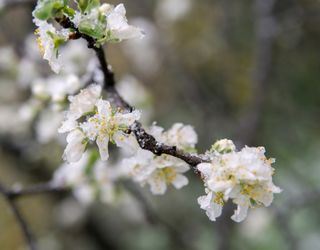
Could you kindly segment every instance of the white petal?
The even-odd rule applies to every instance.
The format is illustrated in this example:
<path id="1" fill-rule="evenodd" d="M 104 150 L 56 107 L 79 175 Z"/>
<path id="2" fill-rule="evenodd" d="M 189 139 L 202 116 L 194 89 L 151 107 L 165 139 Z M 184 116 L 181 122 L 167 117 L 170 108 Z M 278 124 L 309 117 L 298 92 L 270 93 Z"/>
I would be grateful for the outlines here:
<path id="1" fill-rule="evenodd" d="M 209 178 L 209 177 L 212 173 L 213 169 L 212 171 L 212 165 L 209 163 L 202 163 L 197 165 L 197 169 L 203 174 L 205 178 Z"/>
<path id="2" fill-rule="evenodd" d="M 139 145 L 135 137 L 131 135 L 128 135 L 120 131 L 118 132 L 117 132 L 113 135 L 113 139 L 115 142 L 117 146 L 122 148 L 130 154 L 133 154 L 138 151 Z"/>
<path id="3" fill-rule="evenodd" d="M 123 125 L 128 127 L 132 125 L 135 121 L 140 119 L 140 115 L 141 115 L 140 111 L 136 110 L 132 111 L 134 112 L 122 114 L 123 113 L 117 113 L 114 117 L 116 123 L 120 125 Z"/>
<path id="4" fill-rule="evenodd" d="M 98 101 L 96 105 L 98 109 L 98 113 L 99 115 L 109 119 L 110 115 L 111 117 L 112 111 L 111 105 L 109 101 L 106 101 L 101 99 L 99 100 Z"/>
<path id="5" fill-rule="evenodd" d="M 203 196 L 201 196 L 197 199 L 198 203 L 199 204 L 201 209 L 205 209 L 209 207 L 212 199 L 212 192 L 209 192 L 207 195 Z"/>
<path id="6" fill-rule="evenodd" d="M 109 156 L 108 147 L 109 138 L 106 134 L 105 136 L 99 135 L 97 138 L 96 142 L 98 146 L 100 154 L 102 160 L 104 161 L 108 160 Z"/>
<path id="7" fill-rule="evenodd" d="M 182 187 L 187 185 L 189 183 L 187 178 L 184 175 L 178 174 L 177 175 L 173 182 L 172 183 L 174 187 L 178 189 L 182 188 Z"/>
<path id="8" fill-rule="evenodd" d="M 86 145 L 83 141 L 85 138 L 84 134 L 79 130 L 76 129 L 68 134 L 67 139 L 67 141 L 68 143 L 64 152 L 63 158 L 69 162 L 76 162 L 81 159 L 82 156 L 85 149 Z"/>
<path id="9" fill-rule="evenodd" d="M 236 211 L 235 209 L 234 215 L 230 218 L 233 220 L 237 222 L 240 222 L 244 220 L 247 216 L 248 206 L 244 205 L 246 206 L 238 205 Z"/>
<path id="10" fill-rule="evenodd" d="M 211 202 L 210 207 L 206 210 L 206 214 L 209 218 L 211 221 L 215 221 L 217 217 L 219 217 L 221 215 L 223 206 L 218 204 L 214 202 Z"/>
<path id="11" fill-rule="evenodd" d="M 156 195 L 161 195 L 165 193 L 167 188 L 166 182 L 164 178 L 156 173 L 155 174 L 155 175 L 148 180 L 148 182 L 150 186 L 151 192 Z"/>
<path id="12" fill-rule="evenodd" d="M 63 121 L 61 126 L 58 130 L 59 133 L 64 133 L 69 132 L 73 130 L 77 127 L 77 123 L 78 124 L 76 120 L 70 119 L 66 119 L 68 120 Z"/>

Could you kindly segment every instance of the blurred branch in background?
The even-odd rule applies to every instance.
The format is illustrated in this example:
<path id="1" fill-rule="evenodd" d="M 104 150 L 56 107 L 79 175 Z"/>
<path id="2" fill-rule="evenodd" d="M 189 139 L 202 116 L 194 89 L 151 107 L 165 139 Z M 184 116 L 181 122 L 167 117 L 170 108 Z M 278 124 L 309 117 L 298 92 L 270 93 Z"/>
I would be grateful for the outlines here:
<path id="1" fill-rule="evenodd" d="M 273 17 L 274 0 L 256 0 L 254 3 L 254 9 L 255 45 L 255 55 L 252 80 L 253 88 L 251 96 L 252 99 L 241 118 L 240 123 L 238 139 L 241 144 L 251 145 L 256 135 L 260 120 L 264 107 L 267 94 L 271 79 L 273 47 L 275 41 L 277 30 L 277 22 L 274 16 Z"/>
<path id="2" fill-rule="evenodd" d="M 6 199 L 7 203 L 9 206 L 16 219 L 16 220 L 20 227 L 21 231 L 23 234 L 27 244 L 30 250 L 36 250 L 35 242 L 32 235 L 30 228 L 27 222 L 15 202 L 15 198 L 17 194 L 17 193 L 14 195 L 8 190 L 0 183 L 0 192 Z"/>

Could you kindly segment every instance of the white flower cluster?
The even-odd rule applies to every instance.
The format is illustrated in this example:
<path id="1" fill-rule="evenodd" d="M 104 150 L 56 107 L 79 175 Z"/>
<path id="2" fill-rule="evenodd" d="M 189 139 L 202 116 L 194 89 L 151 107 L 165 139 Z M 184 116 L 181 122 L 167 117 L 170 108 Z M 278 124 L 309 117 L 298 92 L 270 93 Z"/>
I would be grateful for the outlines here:
<path id="1" fill-rule="evenodd" d="M 140 118 L 140 112 L 136 110 L 129 113 L 123 113 L 118 110 L 114 110 L 111 106 L 109 102 L 101 99 L 101 87 L 98 85 L 91 85 L 75 96 L 69 97 L 70 105 L 68 112 L 66 114 L 66 118 L 59 130 L 60 133 L 68 133 L 67 140 L 68 144 L 64 152 L 64 158 L 69 162 L 75 162 L 80 160 L 86 148 L 87 143 L 90 141 L 96 141 L 99 149 L 102 160 L 106 161 L 109 157 L 108 148 L 109 141 L 113 142 L 120 147 L 131 147 L 132 141 L 129 136 L 125 132 L 134 122 Z M 78 119 L 83 118 L 81 122 Z"/>
<path id="2" fill-rule="evenodd" d="M 82 23 L 89 27 L 93 30 L 98 30 L 103 33 L 103 38 L 98 41 L 101 43 L 108 41 L 117 42 L 124 40 L 136 38 L 142 38 L 143 34 L 142 30 L 134 26 L 128 24 L 126 16 L 126 10 L 123 4 L 120 4 L 115 7 L 112 5 L 105 3 L 95 8 L 91 9 L 89 13 L 82 14 L 77 11 L 72 21 L 81 29 Z M 101 23 L 101 16 L 103 16 L 103 19 Z M 96 21 L 100 19 L 100 22 Z"/>
<path id="3" fill-rule="evenodd" d="M 123 160 L 123 164 L 128 167 L 131 175 L 134 180 L 142 185 L 146 184 L 150 185 L 151 192 L 158 195 L 166 193 L 167 186 L 172 184 L 175 188 L 179 189 L 188 184 L 188 179 L 182 174 L 189 170 L 189 166 L 184 161 L 169 155 L 156 156 L 151 152 L 139 148 L 134 156 Z M 187 150 L 194 149 L 194 147 L 197 142 L 197 135 L 191 126 L 186 126 L 180 123 L 172 125 L 172 128 L 164 132 L 164 129 L 158 126 L 154 125 L 150 128 L 150 134 L 154 136 L 160 143 L 165 143 L 168 145 L 174 145 L 182 149 Z"/>
<path id="4" fill-rule="evenodd" d="M 205 185 L 207 194 L 198 198 L 198 202 L 201 208 L 205 210 L 210 220 L 214 221 L 221 215 L 223 206 L 230 198 L 233 203 L 237 205 L 237 209 L 231 218 L 235 221 L 239 222 L 245 219 L 247 215 L 248 207 L 265 206 L 269 206 L 273 200 L 273 194 L 281 192 L 280 188 L 274 185 L 272 181 L 272 177 L 274 170 L 271 166 L 275 159 L 267 159 L 265 156 L 265 150 L 262 146 L 257 148 L 251 147 L 245 147 L 239 152 L 234 151 L 235 147 L 229 140 L 224 140 L 215 144 L 214 148 L 219 148 L 221 151 L 214 151 L 211 163 L 202 163 L 197 166 L 202 175 Z"/>
<path id="5" fill-rule="evenodd" d="M 112 203 L 116 198 L 116 191 L 115 182 L 126 175 L 119 166 L 107 164 L 100 160 L 92 159 L 94 155 L 92 150 L 91 154 L 87 152 L 84 154 L 80 161 L 73 163 L 65 163 L 54 173 L 53 184 L 57 186 L 68 186 L 73 188 L 74 195 L 81 203 L 86 204 L 93 202 L 96 198 L 105 203 Z"/>

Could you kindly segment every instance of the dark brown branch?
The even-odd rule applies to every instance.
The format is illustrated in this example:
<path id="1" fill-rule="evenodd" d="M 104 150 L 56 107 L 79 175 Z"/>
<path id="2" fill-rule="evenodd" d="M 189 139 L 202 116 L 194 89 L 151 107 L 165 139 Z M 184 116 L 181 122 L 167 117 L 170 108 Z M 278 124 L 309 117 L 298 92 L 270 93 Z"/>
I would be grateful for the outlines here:
<path id="1" fill-rule="evenodd" d="M 0 183 L 0 191 L 4 196 L 14 215 L 20 227 L 25 239 L 28 246 L 30 250 L 36 250 L 36 248 L 34 240 L 30 229 L 27 223 L 19 209 L 15 202 L 13 197 L 7 193 L 7 191 Z"/>
<path id="2" fill-rule="evenodd" d="M 0 191 L 2 194 L 11 199 L 15 199 L 21 196 L 25 196 L 38 194 L 49 193 L 56 193 L 65 192 L 69 190 L 68 188 L 64 187 L 59 187 L 55 185 L 50 182 L 46 183 L 42 183 L 27 187 L 21 187 L 8 189 L 2 188 Z"/>
<path id="3" fill-rule="evenodd" d="M 56 18 L 56 20 L 61 26 L 65 28 L 69 28 L 73 29 L 75 33 L 74 37 L 78 38 L 82 38 L 86 40 L 89 48 L 93 49 L 95 51 L 100 63 L 100 67 L 103 73 L 104 77 L 104 89 L 107 91 L 109 100 L 113 103 L 118 107 L 128 111 L 134 110 L 134 108 L 129 104 L 120 96 L 115 87 L 115 78 L 110 66 L 108 64 L 104 52 L 102 48 L 96 46 L 96 41 L 91 37 L 87 35 L 80 32 L 68 17 L 64 17 L 62 18 Z M 198 171 L 196 167 L 199 163 L 206 162 L 206 160 L 196 155 L 191 154 L 183 151 L 173 146 L 166 145 L 157 141 L 152 135 L 148 134 L 139 122 L 135 122 L 131 127 L 129 132 L 134 134 L 141 148 L 150 151 L 156 155 L 167 154 L 178 158 L 184 161 L 193 167 L 194 171 L 198 174 Z"/>

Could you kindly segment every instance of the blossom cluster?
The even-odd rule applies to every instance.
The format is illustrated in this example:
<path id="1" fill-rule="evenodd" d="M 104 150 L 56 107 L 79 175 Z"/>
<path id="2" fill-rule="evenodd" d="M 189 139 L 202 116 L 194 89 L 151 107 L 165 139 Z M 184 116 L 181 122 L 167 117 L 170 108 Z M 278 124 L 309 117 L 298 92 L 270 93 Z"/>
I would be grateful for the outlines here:
<path id="1" fill-rule="evenodd" d="M 134 156 L 123 160 L 123 164 L 127 166 L 130 170 L 130 174 L 134 180 L 142 185 L 149 184 L 152 194 L 165 194 L 168 185 L 172 185 L 176 188 L 179 189 L 188 184 L 188 179 L 182 174 L 189 170 L 189 166 L 183 161 L 175 157 L 166 154 L 158 156 L 156 156 L 152 153 L 146 150 L 138 148 Z M 149 133 L 155 137 L 159 143 L 164 143 L 168 145 L 174 145 L 181 149 L 188 150 L 194 150 L 195 145 L 197 142 L 197 135 L 194 130 L 190 125 L 184 125 L 180 123 L 176 123 L 167 131 L 160 127 L 155 125 L 151 126 Z"/>
<path id="2" fill-rule="evenodd" d="M 265 156 L 265 150 L 262 146 L 257 148 L 251 147 L 245 147 L 240 151 L 235 151 L 235 147 L 231 140 L 221 140 L 214 144 L 211 151 L 212 158 L 210 163 L 202 163 L 197 166 L 202 175 L 205 185 L 206 195 L 198 198 L 198 202 L 202 209 L 206 210 L 206 213 L 210 220 L 214 221 L 221 215 L 223 206 L 229 199 L 237 205 L 237 209 L 231 218 L 239 223 L 246 218 L 249 207 L 263 206 L 269 206 L 273 200 L 273 194 L 281 192 L 279 188 L 273 184 L 272 177 L 274 170 L 271 166 L 275 159 L 267 159 Z"/>
<path id="3" fill-rule="evenodd" d="M 140 118 L 140 112 L 136 110 L 132 112 L 122 112 L 119 110 L 113 108 L 109 102 L 101 98 L 101 86 L 97 85 L 91 85 L 82 91 L 77 95 L 69 97 L 70 106 L 63 123 L 59 130 L 60 133 L 68 133 L 67 140 L 68 144 L 64 152 L 64 159 L 70 162 L 76 162 L 80 160 L 87 146 L 88 142 L 96 141 L 102 160 L 106 161 L 109 157 L 108 146 L 109 141 L 116 144 L 117 146 L 126 148 L 131 146 L 131 141 L 129 137 L 125 132 L 134 122 Z"/>
<path id="4" fill-rule="evenodd" d="M 119 42 L 123 40 L 143 37 L 143 33 L 142 30 L 134 26 L 129 25 L 126 16 L 126 10 L 123 4 L 120 4 L 115 7 L 106 3 L 100 4 L 100 1 L 76 1 L 78 4 L 78 10 L 76 10 L 67 5 L 67 1 L 59 0 L 39 0 L 37 6 L 33 12 L 34 22 L 37 27 L 35 34 L 39 36 L 37 40 L 39 48 L 44 59 L 48 61 L 52 69 L 55 73 L 59 73 L 62 67 L 61 59 L 58 51 L 61 45 L 62 45 L 69 40 L 70 36 L 74 30 L 72 28 L 68 29 L 56 29 L 50 21 L 60 17 L 69 18 L 75 26 L 82 34 L 87 35 L 95 39 L 95 46 L 99 47 L 106 42 Z"/>

